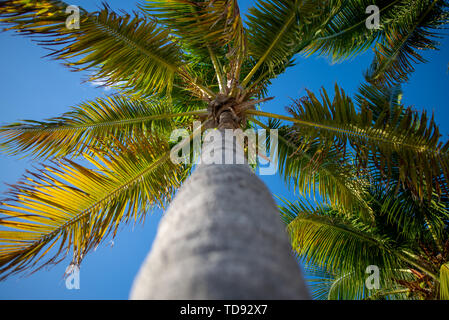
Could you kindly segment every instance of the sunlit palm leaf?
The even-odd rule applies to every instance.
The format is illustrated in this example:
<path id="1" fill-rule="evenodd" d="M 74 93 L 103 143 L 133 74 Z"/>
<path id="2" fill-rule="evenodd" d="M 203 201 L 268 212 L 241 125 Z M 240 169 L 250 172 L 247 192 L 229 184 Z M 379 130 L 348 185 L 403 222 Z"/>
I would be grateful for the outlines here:
<path id="1" fill-rule="evenodd" d="M 304 260 L 305 259 L 297 258 L 303 267 L 311 295 L 313 300 L 328 300 L 329 295 L 329 291 L 332 285 L 335 280 L 335 275 L 325 271 L 324 269 L 318 267 L 311 264 L 307 264 Z"/>
<path id="2" fill-rule="evenodd" d="M 171 32 L 180 37 L 183 42 L 196 53 L 201 52 L 208 54 L 208 47 L 212 48 L 216 51 L 220 51 L 221 47 L 226 45 L 233 41 L 241 43 L 240 37 L 244 36 L 242 23 L 237 2 L 235 0 L 197 1 L 173 0 L 174 1 L 156 0 L 146 0 L 141 7 L 152 16 L 156 17 L 160 23 L 170 28 Z"/>
<path id="3" fill-rule="evenodd" d="M 372 113 L 373 123 L 376 123 L 382 117 L 385 124 L 392 123 L 400 123 L 403 121 L 407 122 L 406 118 L 410 116 L 410 108 L 405 108 L 401 105 L 402 95 L 402 91 L 400 86 L 389 87 L 384 85 L 362 84 L 359 89 L 359 92 L 355 98 L 361 111 L 367 109 Z M 370 176 L 375 180 L 381 180 L 385 176 L 385 172 L 389 170 L 388 178 L 386 182 L 399 181 L 399 177 L 401 164 L 401 157 L 393 153 L 388 164 L 381 164 L 375 161 L 370 166 Z M 442 176 L 436 176 L 433 182 L 437 194 L 448 194 L 447 185 Z M 427 185 L 431 186 L 431 182 L 427 182 L 426 188 L 429 195 L 433 192 L 431 188 L 427 188 Z M 439 163 L 444 172 L 444 155 L 443 160 Z M 417 114 L 416 112 L 411 112 Z"/>
<path id="4" fill-rule="evenodd" d="M 197 84 L 187 70 L 181 49 L 178 45 L 170 40 L 169 31 L 161 28 L 157 23 L 136 15 L 129 15 L 119 16 L 105 6 L 100 12 L 91 14 L 82 10 L 80 18 L 80 29 L 68 29 L 65 24 L 68 16 L 65 12 L 67 6 L 64 2 L 47 0 L 34 2 L 15 0 L 0 2 L 0 23 L 10 25 L 9 29 L 16 30 L 22 34 L 35 36 L 39 38 L 38 43 L 44 46 L 59 46 L 49 56 L 58 59 L 67 60 L 66 64 L 76 70 L 83 70 L 93 68 L 95 73 L 90 80 L 100 79 L 107 85 L 118 85 L 122 88 L 132 89 L 134 93 L 150 95 L 155 92 L 162 93 L 171 90 L 176 76 L 183 80 L 184 84 L 199 96 L 208 96 L 207 92 L 201 85 Z"/>
<path id="5" fill-rule="evenodd" d="M 321 103 L 314 94 L 309 92 L 308 97 L 299 101 L 290 110 L 296 119 L 310 123 L 314 123 L 316 132 L 313 134 L 314 129 L 301 130 L 301 123 L 295 126 L 299 133 L 313 136 L 318 134 L 321 139 L 330 133 L 330 137 L 334 137 L 346 144 L 347 140 L 356 151 L 356 158 L 361 166 L 366 166 L 367 161 L 373 161 L 391 175 L 392 160 L 395 155 L 399 158 L 399 180 L 407 185 L 422 198 L 425 192 L 424 185 L 432 186 L 433 179 L 445 173 L 449 158 L 447 152 L 448 144 L 443 146 L 439 140 L 440 136 L 438 128 L 435 123 L 433 117 L 429 121 L 425 112 L 420 115 L 410 108 L 397 107 L 394 114 L 389 110 L 385 110 L 375 122 L 371 111 L 363 108 L 358 112 L 350 99 L 336 86 L 334 99 L 331 101 L 323 88 L 321 95 Z M 427 187 L 429 197 L 431 189 Z"/>
<path id="6" fill-rule="evenodd" d="M 444 281 L 438 273 L 441 265 L 446 261 L 448 252 L 447 234 L 448 210 L 447 199 L 439 199 L 435 196 L 432 201 L 423 203 L 407 190 L 398 193 L 375 183 L 371 188 L 370 204 L 373 208 L 375 221 L 369 225 L 356 218 L 361 214 L 355 210 L 350 218 L 338 208 L 320 205 L 314 206 L 302 199 L 294 203 L 284 200 L 281 206 L 282 219 L 290 227 L 292 244 L 298 247 L 298 253 L 305 265 L 313 292 L 321 299 L 395 299 L 432 297 L 432 292 L 423 286 L 432 278 L 436 287 L 433 296 L 438 292 L 438 281 Z M 372 251 L 371 262 L 380 269 L 380 290 L 367 290 L 364 282 L 369 275 L 364 273 L 363 267 L 370 265 L 368 259 Z M 376 254 L 381 250 L 394 262 L 390 265 L 384 265 L 382 259 L 376 261 Z M 378 249 L 363 247 L 377 243 Z M 394 266 L 396 270 L 385 270 Z M 341 259 L 347 260 L 344 264 Z M 355 266 L 360 266 L 359 271 Z"/>
<path id="7" fill-rule="evenodd" d="M 412 241 L 418 243 L 432 243 L 435 248 L 441 252 L 443 243 L 449 236 L 447 228 L 447 221 L 449 221 L 449 206 L 446 198 L 442 198 L 434 194 L 431 200 L 426 199 L 420 200 L 409 190 L 401 188 L 397 193 L 394 188 L 388 188 L 387 186 L 379 185 L 376 190 L 372 190 L 373 196 L 378 201 L 371 203 L 377 214 L 377 222 L 379 226 L 385 226 L 385 233 L 391 232 L 391 236 L 395 237 L 397 242 L 400 239 L 407 241 Z"/>
<path id="8" fill-rule="evenodd" d="M 368 109 L 372 112 L 373 121 L 377 121 L 382 114 L 388 113 L 392 118 L 396 113 L 396 112 L 401 106 L 401 102 L 403 94 L 400 86 L 389 87 L 387 86 L 377 86 L 369 84 L 362 84 L 359 88 L 359 93 L 354 97 L 359 107 Z"/>
<path id="9" fill-rule="evenodd" d="M 275 67 L 279 65 L 285 65 L 289 63 L 294 51 L 295 45 L 299 32 L 299 1 L 283 1 L 272 0 L 268 1 L 261 1 L 257 2 L 255 7 L 249 9 L 248 22 L 248 30 L 249 36 L 248 38 L 249 52 L 256 64 L 243 81 L 245 86 L 263 65 L 268 72 L 273 73 Z"/>
<path id="10" fill-rule="evenodd" d="M 386 278 L 385 276 L 379 279 L 379 289 L 368 289 L 365 282 L 367 277 L 369 276 L 369 273 L 358 277 L 354 274 L 348 273 L 336 276 L 330 284 L 326 299 L 331 300 L 403 300 L 408 298 L 409 290 L 396 283 L 395 279 Z M 412 273 L 407 269 L 395 271 L 395 274 L 402 274 L 404 275 L 403 279 L 413 280 L 414 278 Z"/>
<path id="11" fill-rule="evenodd" d="M 148 135 L 152 132 L 158 132 L 169 136 L 170 132 L 177 127 L 190 124 L 191 116 L 203 114 L 207 111 L 185 111 L 189 107 L 173 105 L 170 100 L 160 100 L 152 101 L 126 98 L 119 96 L 111 96 L 82 104 L 62 116 L 50 119 L 45 122 L 29 121 L 7 125 L 0 128 L 0 138 L 4 151 L 10 154 L 27 153 L 37 157 L 62 157 L 70 154 L 79 155 L 92 148 L 99 148 L 112 139 L 123 141 L 127 138 L 138 135 Z"/>
<path id="12" fill-rule="evenodd" d="M 449 300 L 449 263 L 448 263 L 441 265 L 440 274 L 440 299 Z"/>
<path id="13" fill-rule="evenodd" d="M 73 251 L 73 263 L 78 264 L 88 251 L 95 247 L 112 232 L 114 236 L 120 223 L 134 219 L 143 218 L 148 209 L 154 206 L 162 206 L 172 195 L 185 175 L 183 167 L 175 165 L 170 161 L 168 144 L 162 141 L 139 138 L 129 142 L 127 146 L 117 143 L 115 147 L 107 152 L 96 152 L 94 157 L 85 156 L 95 168 L 90 169 L 69 160 L 62 160 L 49 165 L 35 173 L 31 173 L 24 179 L 12 187 L 9 193 L 11 199 L 3 201 L 0 210 L 0 271 L 2 279 L 13 273 L 36 266 L 40 261 L 40 267 L 53 262 L 63 254 Z M 49 258 L 48 251 L 52 248 L 59 248 L 53 257 Z"/>
<path id="14" fill-rule="evenodd" d="M 159 1 L 147 1 L 142 5 L 142 9 L 149 14 L 157 18 L 158 22 L 170 29 L 172 34 L 176 35 L 186 49 L 197 57 L 201 57 L 203 64 L 210 59 L 215 71 L 221 93 L 226 93 L 226 86 L 231 88 L 237 84 L 241 66 L 245 57 L 246 45 L 246 37 L 237 2 L 236 0 L 201 1 L 191 2 L 182 0 L 170 1 L 157 0 Z M 233 81 L 232 85 L 227 81 Z"/>
<path id="15" fill-rule="evenodd" d="M 399 159 L 399 181 L 405 184 L 422 198 L 426 193 L 430 198 L 432 189 L 424 186 L 432 186 L 442 174 L 449 179 L 449 156 L 448 152 L 449 144 L 442 145 L 438 128 L 435 123 L 433 116 L 429 121 L 425 111 L 420 115 L 410 108 L 398 107 L 393 115 L 390 110 L 386 110 L 374 121 L 372 112 L 362 105 L 361 110 L 357 111 L 351 99 L 341 90 L 336 86 L 333 101 L 329 97 L 324 88 L 321 93 L 321 101 L 312 93 L 308 91 L 308 96 L 298 100 L 289 110 L 293 117 L 281 116 L 254 110 L 247 110 L 248 114 L 271 117 L 293 122 L 291 134 L 296 136 L 298 140 L 307 139 L 320 139 L 324 145 L 329 142 L 343 145 L 355 149 L 358 166 L 367 167 L 370 162 L 376 164 L 383 172 L 387 176 L 392 174 L 394 156 Z M 437 190 L 442 190 L 440 185 Z"/>
<path id="16" fill-rule="evenodd" d="M 383 0 L 379 1 L 365 0 L 349 0 L 342 2 L 338 11 L 326 25 L 318 31 L 308 47 L 306 48 L 305 53 L 309 55 L 317 53 L 318 54 L 331 57 L 335 61 L 346 59 L 366 50 L 382 35 L 381 31 L 367 28 L 366 23 L 369 16 L 366 12 L 367 7 L 371 5 L 375 5 L 379 8 L 380 12 L 381 21 L 388 16 L 390 16 L 390 12 L 393 8 L 401 3 L 401 0 Z"/>

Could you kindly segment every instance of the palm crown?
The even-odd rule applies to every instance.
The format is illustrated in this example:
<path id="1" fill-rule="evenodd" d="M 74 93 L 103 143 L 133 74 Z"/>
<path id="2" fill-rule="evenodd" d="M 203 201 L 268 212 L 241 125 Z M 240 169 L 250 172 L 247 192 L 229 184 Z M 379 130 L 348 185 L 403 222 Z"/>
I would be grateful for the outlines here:
<path id="1" fill-rule="evenodd" d="M 51 47 L 50 57 L 61 60 L 72 70 L 91 70 L 90 80 L 101 80 L 117 89 L 119 94 L 83 103 L 63 115 L 43 122 L 27 121 L 1 127 L 2 150 L 11 155 L 22 153 L 48 161 L 13 186 L 1 207 L 0 256 L 0 273 L 4 277 L 31 267 L 42 267 L 73 251 L 73 264 L 79 264 L 87 252 L 99 244 L 109 234 L 115 234 L 120 223 L 135 219 L 143 219 L 146 211 L 154 205 L 164 206 L 192 169 L 189 164 L 175 164 L 170 161 L 170 132 L 177 128 L 192 127 L 193 120 L 201 120 L 205 127 L 232 128 L 262 127 L 279 129 L 279 168 L 286 181 L 305 194 L 317 192 L 335 208 L 347 216 L 356 210 L 365 224 L 374 223 L 376 212 L 369 203 L 368 174 L 373 174 L 390 186 L 407 188 L 418 201 L 430 201 L 436 196 L 448 196 L 447 178 L 449 174 L 448 144 L 441 144 L 438 129 L 433 119 L 402 106 L 394 98 L 394 86 L 407 80 L 415 62 L 423 61 L 417 50 L 436 48 L 435 33 L 447 20 L 447 1 L 373 1 L 380 9 L 382 28 L 367 29 L 365 8 L 373 2 L 361 0 L 296 1 L 278 0 L 259 1 L 249 11 L 245 26 L 236 0 L 196 1 L 175 0 L 146 1 L 139 6 L 139 13 L 119 15 L 106 6 L 100 11 L 91 13 L 81 10 L 79 29 L 67 29 L 66 3 L 46 0 L 37 2 L 10 0 L 0 3 L 0 23 L 25 35 L 36 37 L 40 45 Z M 310 92 L 289 109 L 289 116 L 260 111 L 259 104 L 269 98 L 269 82 L 292 66 L 296 56 L 317 54 L 331 57 L 335 61 L 343 60 L 370 48 L 374 43 L 375 58 L 366 75 L 369 84 L 362 86 L 356 103 L 336 86 L 333 100 L 323 88 L 319 97 Z M 89 167 L 79 164 L 79 156 L 90 161 Z M 49 258 L 46 254 L 52 249 L 57 252 Z M 389 92 L 390 99 L 385 101 L 385 92 Z M 268 123 L 261 122 L 260 117 L 269 119 Z"/>

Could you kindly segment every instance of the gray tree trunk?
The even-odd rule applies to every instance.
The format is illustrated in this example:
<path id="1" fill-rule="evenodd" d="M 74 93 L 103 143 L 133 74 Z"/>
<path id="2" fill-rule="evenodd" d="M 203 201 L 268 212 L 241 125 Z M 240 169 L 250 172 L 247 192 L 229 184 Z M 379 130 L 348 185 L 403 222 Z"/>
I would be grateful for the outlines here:
<path id="1" fill-rule="evenodd" d="M 218 150 L 225 139 L 223 133 L 223 139 L 208 144 L 203 149 L 202 161 L 179 190 L 161 221 L 151 250 L 134 281 L 130 296 L 131 299 L 309 299 L 309 294 L 298 265 L 292 253 L 289 241 L 271 193 L 261 180 L 253 173 L 247 164 L 206 164 L 211 149 Z M 234 146 L 232 151 L 241 156 L 242 149 Z"/>

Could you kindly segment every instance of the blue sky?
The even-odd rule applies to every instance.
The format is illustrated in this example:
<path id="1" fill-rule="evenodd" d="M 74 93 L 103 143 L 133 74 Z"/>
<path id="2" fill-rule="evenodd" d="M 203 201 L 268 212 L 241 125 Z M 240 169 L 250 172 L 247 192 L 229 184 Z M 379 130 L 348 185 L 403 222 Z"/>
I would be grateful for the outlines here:
<path id="1" fill-rule="evenodd" d="M 70 106 L 110 93 L 102 88 L 96 88 L 90 84 L 81 82 L 87 74 L 71 72 L 59 63 L 42 57 L 49 52 L 35 44 L 29 39 L 8 33 L 0 33 L 0 125 L 23 119 L 40 120 L 59 115 L 69 110 Z M 157 210 L 147 217 L 145 224 L 130 225 L 124 226 L 112 243 L 106 243 L 87 256 L 81 266 L 79 290 L 67 290 L 62 276 L 69 262 L 68 260 L 27 277 L 14 276 L 0 283 L 0 299 L 127 299 L 133 278 L 137 272 L 141 263 L 149 250 L 162 212 Z M 263 105 L 263 111 L 285 113 L 284 108 L 290 104 L 290 98 L 297 98 L 305 94 L 305 88 L 317 93 L 322 86 L 331 93 L 336 82 L 349 94 L 354 95 L 363 79 L 362 75 L 371 62 L 372 54 L 370 50 L 363 55 L 341 64 L 332 64 L 326 59 L 315 56 L 307 59 L 298 58 L 297 65 L 275 80 L 269 91 L 275 99 Z M 416 66 L 416 71 L 412 76 L 410 82 L 403 86 L 404 95 L 403 100 L 404 105 L 413 105 L 415 109 L 433 111 L 446 141 L 449 130 L 449 75 L 447 71 L 449 60 L 449 39 L 446 35 L 439 51 L 425 52 L 424 56 L 430 62 Z M 31 169 L 36 163 L 27 158 L 9 157 L 0 154 L 0 193 L 4 193 L 8 188 L 5 183 L 15 183 L 27 169 Z M 295 196 L 284 185 L 278 175 L 261 177 L 274 194 L 294 200 Z M 135 1 L 107 1 L 113 9 L 123 9 L 129 13 L 136 8 Z M 90 11 L 100 5 L 101 1 L 77 0 L 69 3 L 81 6 Z M 240 0 L 239 4 L 243 13 L 254 1 L 252 0 Z"/>

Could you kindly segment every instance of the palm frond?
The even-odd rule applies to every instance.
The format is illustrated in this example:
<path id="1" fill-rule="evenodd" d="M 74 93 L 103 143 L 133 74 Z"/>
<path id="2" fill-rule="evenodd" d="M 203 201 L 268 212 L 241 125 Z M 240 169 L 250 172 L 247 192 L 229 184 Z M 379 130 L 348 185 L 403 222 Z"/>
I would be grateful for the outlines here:
<path id="1" fill-rule="evenodd" d="M 283 1 L 271 0 L 269 1 L 260 1 L 256 3 L 256 6 L 249 9 L 248 22 L 248 40 L 249 52 L 255 61 L 255 65 L 242 82 L 244 87 L 262 66 L 266 66 L 269 72 L 273 72 L 274 67 L 288 63 L 293 53 L 295 42 L 298 31 L 299 8 L 299 1 Z"/>
<path id="2" fill-rule="evenodd" d="M 414 70 L 413 64 L 427 62 L 420 53 L 424 50 L 436 50 L 439 44 L 435 39 L 439 37 L 435 30 L 441 29 L 443 25 L 449 22 L 449 7 L 447 1 L 432 0 L 422 0 L 420 1 L 408 1 L 406 5 L 393 10 L 394 18 L 391 22 L 385 25 L 384 30 L 386 36 L 375 46 L 375 57 L 371 66 L 366 75 L 368 81 L 379 84 L 395 85 L 399 83 L 408 81 L 409 76 Z"/>
<path id="3" fill-rule="evenodd" d="M 248 70 L 242 83 L 244 87 L 249 83 L 261 85 L 283 72 L 285 68 L 294 64 L 293 56 L 306 47 L 317 30 L 331 18 L 339 9 L 340 0 L 322 1 L 304 1 L 294 0 L 290 1 L 278 0 L 269 0 L 267 1 L 258 1 L 255 6 L 249 9 L 248 20 L 248 48 L 251 59 L 251 66 Z"/>
<path id="4" fill-rule="evenodd" d="M 373 121 L 377 121 L 379 117 L 383 114 L 387 112 L 389 113 L 391 117 L 396 114 L 397 109 L 400 108 L 403 94 L 402 90 L 400 85 L 395 86 L 391 87 L 387 86 L 378 86 L 367 83 L 360 85 L 359 89 L 359 93 L 355 95 L 355 100 L 360 108 L 365 108 L 370 110 L 372 114 Z"/>
<path id="5" fill-rule="evenodd" d="M 392 115 L 390 110 L 386 110 L 374 121 L 372 112 L 362 105 L 359 113 L 351 100 L 336 84 L 334 100 L 332 102 L 324 88 L 321 93 L 321 101 L 312 93 L 308 91 L 308 96 L 298 100 L 294 104 L 289 110 L 293 117 L 281 116 L 254 110 L 246 110 L 247 114 L 276 118 L 292 122 L 291 134 L 296 136 L 298 140 L 307 139 L 311 140 L 318 139 L 324 144 L 330 142 L 353 148 L 356 153 L 357 166 L 366 168 L 370 162 L 379 167 L 383 174 L 387 177 L 392 175 L 393 159 L 398 157 L 399 173 L 399 181 L 409 187 L 422 199 L 426 194 L 430 197 L 433 190 L 430 186 L 434 185 L 442 175 L 449 178 L 449 156 L 447 152 L 449 143 L 443 144 L 439 141 L 440 133 L 433 117 L 429 120 L 425 111 L 420 115 L 410 108 L 398 107 Z M 442 190 L 441 186 L 437 186 L 435 190 Z"/>
<path id="6" fill-rule="evenodd" d="M 305 199 L 299 199 L 294 203 L 284 200 L 280 208 L 281 215 L 288 228 L 294 250 L 305 262 L 337 277 L 349 278 L 353 281 L 364 281 L 367 277 L 366 268 L 371 265 L 378 266 L 382 271 L 383 281 L 398 279 L 403 279 L 404 276 L 400 270 L 411 268 L 410 262 L 416 265 L 416 261 L 411 261 L 403 251 L 405 248 L 398 244 L 392 239 L 378 232 L 375 226 L 367 225 L 356 217 L 348 217 L 341 213 L 338 208 L 320 205 L 313 205 Z"/>
<path id="7" fill-rule="evenodd" d="M 39 38 L 38 43 L 46 47 L 51 46 L 59 46 L 48 56 L 58 59 L 65 60 L 67 65 L 76 70 L 94 69 L 94 73 L 89 80 L 100 79 L 106 84 L 145 95 L 170 92 L 176 77 L 182 80 L 184 85 L 199 97 L 207 97 L 212 93 L 195 81 L 194 77 L 189 73 L 180 46 L 170 40 L 169 31 L 161 28 L 156 22 L 147 19 L 136 14 L 119 16 L 106 6 L 100 11 L 95 13 L 88 13 L 83 10 L 80 11 L 80 29 L 67 29 L 66 24 L 67 15 L 65 11 L 67 5 L 60 1 L 47 0 L 31 2 L 22 0 L 8 0 L 0 3 L 0 24 L 9 25 L 8 30 L 15 30 L 21 34 L 33 36 Z"/>
<path id="8" fill-rule="evenodd" d="M 239 10 L 237 0 L 200 1 L 190 2 L 181 0 L 169 1 L 157 0 L 159 1 L 145 1 L 141 7 L 143 11 L 156 18 L 158 22 L 170 29 L 172 34 L 176 35 L 185 48 L 195 56 L 201 57 L 203 61 L 210 59 L 215 71 L 221 94 L 226 92 L 227 82 L 234 81 L 230 88 L 238 84 L 240 69 L 246 54 L 246 36 Z M 225 69 L 229 64 L 229 70 Z"/>
<path id="9" fill-rule="evenodd" d="M 208 54 L 208 47 L 212 47 L 215 52 L 233 41 L 242 42 L 239 38 L 244 36 L 242 21 L 240 16 L 238 4 L 235 0 L 197 1 L 190 1 L 176 0 L 172 1 L 158 0 L 146 0 L 140 7 L 147 13 L 156 18 L 158 22 L 170 29 L 171 33 L 179 37 L 182 42 L 195 53 L 201 53 Z"/>
<path id="10" fill-rule="evenodd" d="M 35 267 L 40 264 L 39 268 L 56 261 L 60 256 L 64 256 L 73 251 L 73 264 L 79 264 L 87 252 L 94 248 L 110 234 L 114 236 L 121 222 L 143 219 L 148 209 L 155 206 L 164 206 L 185 176 L 185 167 L 173 164 L 169 159 L 169 145 L 156 139 L 137 138 L 127 142 L 126 146 L 117 142 L 113 150 L 95 152 L 94 157 L 86 156 L 93 168 L 86 167 L 67 159 L 55 161 L 53 165 L 46 165 L 37 172 L 31 173 L 12 187 L 9 193 L 10 198 L 1 203 L 0 212 L 0 269 L 1 279 L 18 272 Z M 56 253 L 49 257 L 52 248 L 57 248 Z"/>
<path id="11" fill-rule="evenodd" d="M 303 267 L 305 275 L 305 278 L 309 287 L 310 293 L 313 300 L 329 300 L 329 291 L 332 287 L 332 283 L 336 280 L 336 275 L 329 272 L 312 264 L 305 262 L 303 258 L 298 258 L 299 262 Z"/>
<path id="12" fill-rule="evenodd" d="M 395 281 L 398 279 L 392 279 L 383 277 L 379 279 L 379 288 L 368 289 L 365 282 L 369 275 L 368 273 L 361 277 L 357 277 L 353 274 L 350 273 L 337 276 L 330 286 L 327 297 L 330 300 L 401 300 L 413 298 L 410 294 L 410 290 L 402 286 Z M 401 270 L 395 270 L 394 274 L 400 274 L 405 275 L 401 278 L 410 281 L 414 280 L 414 276 L 409 269 L 403 269 Z M 384 269 L 380 269 L 380 273 L 383 273 Z"/>
<path id="13" fill-rule="evenodd" d="M 367 28 L 366 23 L 368 16 L 366 13 L 366 8 L 371 5 L 376 5 L 379 9 L 382 24 L 384 19 L 394 7 L 400 4 L 402 0 L 382 0 L 378 1 L 366 0 L 347 0 L 340 3 L 339 9 L 326 24 L 316 32 L 315 36 L 304 51 L 307 56 L 317 54 L 331 58 L 336 62 L 352 57 L 366 50 L 377 40 L 382 36 L 382 32 L 379 30 Z"/>
<path id="14" fill-rule="evenodd" d="M 438 34 L 434 32 L 447 22 L 448 6 L 447 1 L 421 0 L 417 1 L 389 0 L 348 0 L 341 4 L 340 9 L 324 27 L 320 28 L 304 52 L 308 55 L 315 54 L 331 57 L 333 61 L 340 61 L 354 56 L 366 50 L 377 42 L 376 53 L 376 58 L 373 63 L 369 77 L 378 79 L 379 81 L 405 79 L 413 69 L 411 62 L 424 61 L 414 49 L 435 49 L 437 43 L 430 39 Z M 368 17 L 365 9 L 374 4 L 379 10 L 379 28 L 368 28 L 366 24 Z"/>
<path id="15" fill-rule="evenodd" d="M 329 144 L 322 148 L 317 141 L 298 141 L 290 136 L 288 127 L 282 126 L 271 118 L 267 126 L 252 117 L 252 121 L 267 129 L 278 129 L 277 160 L 279 171 L 288 186 L 292 188 L 294 192 L 298 192 L 303 196 L 307 196 L 315 198 L 319 195 L 322 200 L 329 202 L 350 214 L 356 209 L 360 210 L 365 221 L 371 221 L 372 211 L 366 199 L 366 189 L 367 185 L 362 176 L 357 177 L 356 169 L 349 161 L 349 154 L 343 155 L 337 145 Z"/>
<path id="16" fill-rule="evenodd" d="M 441 265 L 439 278 L 440 280 L 440 299 L 447 300 L 449 300 L 449 263 L 448 263 Z"/>
<path id="17" fill-rule="evenodd" d="M 159 137 L 166 135 L 172 130 L 177 127 L 188 124 L 192 116 L 204 114 L 206 110 L 198 111 L 192 110 L 188 112 L 188 107 L 175 105 L 170 100 L 164 99 L 152 100 L 131 99 L 119 96 L 110 96 L 93 101 L 85 102 L 59 117 L 50 119 L 45 122 L 29 121 L 7 125 L 0 128 L 0 138 L 4 151 L 9 154 L 27 153 L 36 157 L 64 157 L 70 155 L 80 155 L 92 148 L 99 148 L 108 141 L 118 140 L 123 141 L 128 138 L 139 135 L 149 135 L 157 133 Z"/>
<path id="18" fill-rule="evenodd" d="M 449 236 L 447 228 L 449 219 L 449 210 L 447 198 L 442 198 L 434 194 L 431 200 L 424 199 L 421 201 L 408 190 L 401 189 L 397 192 L 394 188 L 390 188 L 382 186 L 378 186 L 377 190 L 373 190 L 372 197 L 377 200 L 371 204 L 375 210 L 377 223 L 384 233 L 396 238 L 395 242 L 406 241 L 411 241 L 415 242 L 418 249 L 419 243 L 425 244 L 429 247 L 433 247 L 435 251 L 442 252 L 442 242 Z"/>

